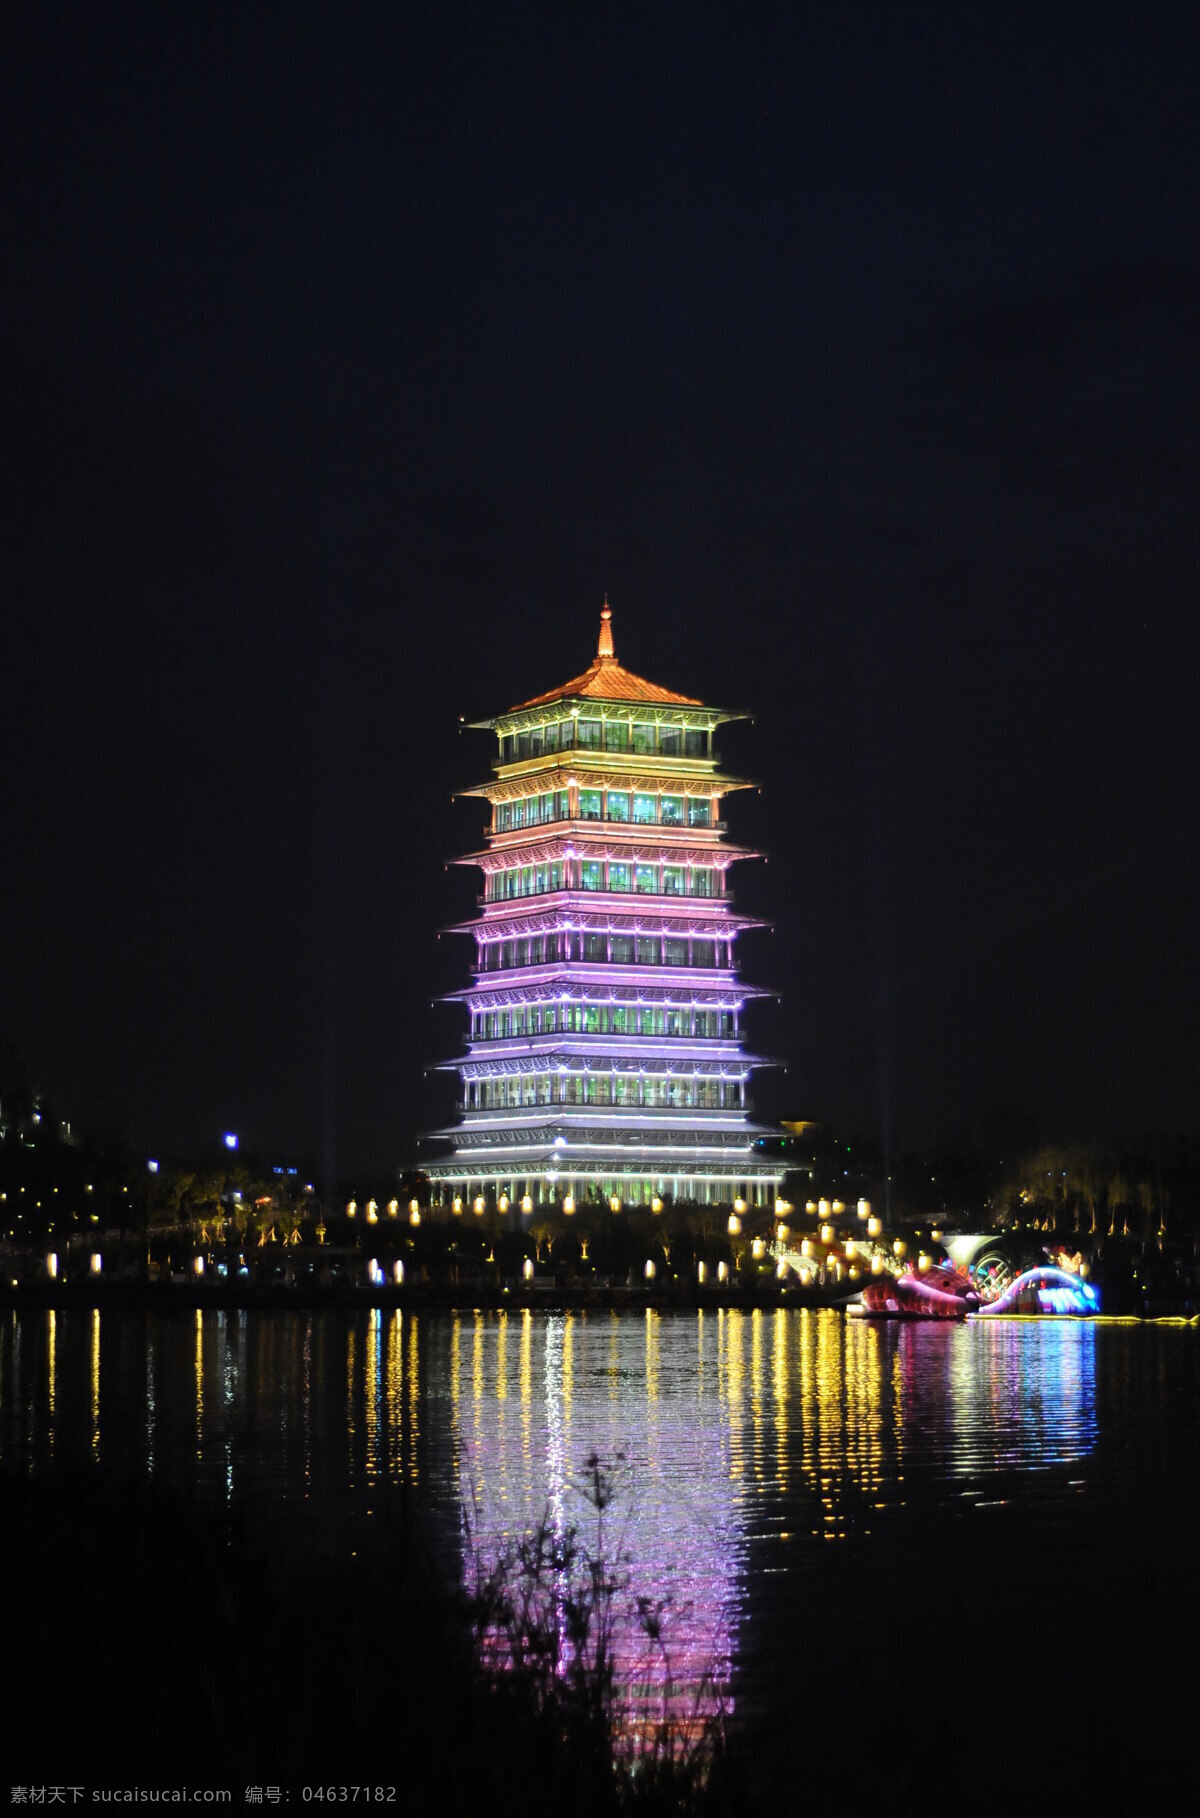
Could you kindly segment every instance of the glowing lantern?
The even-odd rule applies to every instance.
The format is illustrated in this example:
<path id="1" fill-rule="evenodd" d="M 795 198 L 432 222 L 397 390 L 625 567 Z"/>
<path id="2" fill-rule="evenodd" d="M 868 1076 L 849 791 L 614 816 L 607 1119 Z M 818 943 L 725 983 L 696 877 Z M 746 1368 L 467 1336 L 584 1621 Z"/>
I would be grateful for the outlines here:
<path id="1" fill-rule="evenodd" d="M 521 1204 L 521 1210 L 523 1214 L 528 1214 L 532 1212 L 533 1208 L 533 1204 L 532 1197 L 527 1193 L 522 1197 Z"/>
<path id="2" fill-rule="evenodd" d="M 829 1199 L 821 1198 L 818 1203 L 817 1209 L 822 1219 L 827 1220 L 830 1214 L 831 1208 Z"/>
<path id="3" fill-rule="evenodd" d="M 398 1216 L 398 1200 L 394 1198 L 388 1201 L 387 1212 L 389 1217 L 394 1218 Z"/>
<path id="4" fill-rule="evenodd" d="M 752 1258 L 756 1261 L 760 1261 L 765 1257 L 766 1247 L 765 1242 L 761 1236 L 756 1236 L 752 1241 L 751 1249 L 752 1253 Z"/>
<path id="5" fill-rule="evenodd" d="M 195 1274 L 198 1278 L 204 1274 L 204 1257 L 199 1255 L 194 1258 L 193 1269 Z M 97 1266 L 99 1259 L 98 1257 L 93 1257 L 93 1268 L 95 1272 L 99 1272 Z"/>
<path id="6" fill-rule="evenodd" d="M 703 1260 L 699 1260 L 697 1264 L 697 1269 L 698 1281 L 700 1285 L 704 1285 L 707 1279 L 707 1263 Z"/>
<path id="7" fill-rule="evenodd" d="M 652 1259 L 647 1259 L 644 1266 L 644 1276 L 647 1282 L 653 1281 L 656 1274 L 656 1265 Z"/>
<path id="8" fill-rule="evenodd" d="M 455 1216 L 460 1216 L 463 1211 L 463 1201 L 461 1196 L 456 1195 L 453 1200 L 452 1211 Z"/>
<path id="9" fill-rule="evenodd" d="M 90 1269 L 93 1274 L 100 1275 L 102 1268 L 102 1258 L 100 1252 L 93 1252 L 90 1258 Z M 197 1258 L 197 1262 L 202 1263 L 202 1258 Z M 197 1274 L 201 1271 L 197 1269 Z"/>
<path id="10" fill-rule="evenodd" d="M 882 1231 L 882 1221 L 876 1216 L 871 1216 L 868 1220 L 867 1228 L 869 1237 L 878 1237 Z"/>
<path id="11" fill-rule="evenodd" d="M 727 1227 L 728 1233 L 732 1236 L 736 1236 L 740 1234 L 742 1229 L 740 1217 L 735 1212 L 730 1214 L 727 1223 Z"/>
<path id="12" fill-rule="evenodd" d="M 563 1211 L 565 1216 L 572 1216 L 576 1208 L 574 1195 L 569 1194 L 564 1197 L 563 1204 Z"/>
<path id="13" fill-rule="evenodd" d="M 652 1213 L 657 1214 L 661 1213 L 662 1209 L 663 1203 L 660 1197 L 656 1195 L 651 1199 L 651 1209 Z"/>
<path id="14" fill-rule="evenodd" d="M 409 1216 L 410 1225 L 415 1228 L 419 1226 L 421 1222 L 421 1214 L 416 1202 L 414 1201 L 411 1206 Z"/>
<path id="15" fill-rule="evenodd" d="M 821 1241 L 826 1244 L 832 1243 L 835 1234 L 833 1226 L 827 1223 L 821 1226 L 820 1233 Z"/>
<path id="16" fill-rule="evenodd" d="M 508 1213 L 510 1201 L 506 1193 L 501 1193 L 498 1203 L 498 1208 L 501 1213 Z"/>
<path id="17" fill-rule="evenodd" d="M 785 1279 L 789 1271 L 787 1261 L 781 1258 L 776 1265 L 776 1276 L 781 1282 Z"/>
<path id="18" fill-rule="evenodd" d="M 57 1278 L 58 1270 L 58 1256 L 54 1253 L 49 1253 L 46 1259 L 46 1265 L 48 1277 L 53 1280 Z"/>
<path id="19" fill-rule="evenodd" d="M 393 1281 L 398 1286 L 403 1285 L 404 1279 L 404 1265 L 402 1260 L 396 1259 L 393 1265 Z"/>
<path id="20" fill-rule="evenodd" d="M 721 1284 L 727 1282 L 729 1277 L 729 1271 L 727 1262 L 723 1260 L 718 1263 L 718 1280 Z"/>
<path id="21" fill-rule="evenodd" d="M 473 1201 L 473 1210 L 476 1215 L 482 1215 L 485 1210 L 485 1198 L 481 1195 L 477 1195 Z"/>
<path id="22" fill-rule="evenodd" d="M 533 1259 L 526 1257 L 523 1263 L 522 1270 L 525 1282 L 532 1280 L 534 1269 Z"/>
<path id="23" fill-rule="evenodd" d="M 351 1199 L 346 1206 L 346 1213 L 348 1217 L 353 1218 L 356 1216 L 357 1210 L 356 1200 Z"/>
<path id="24" fill-rule="evenodd" d="M 621 1209 L 621 1199 L 615 1194 L 611 1196 L 609 1201 L 610 1209 L 614 1214 L 619 1213 Z"/>
<path id="25" fill-rule="evenodd" d="M 845 1211 L 844 1203 L 837 1199 L 832 1202 L 832 1211 L 835 1215 L 839 1215 Z"/>
<path id="26" fill-rule="evenodd" d="M 746 1207 L 746 1203 L 744 1199 L 739 1196 L 735 1198 L 734 1205 L 734 1209 L 739 1215 L 744 1214 Z"/>
<path id="27" fill-rule="evenodd" d="M 374 1224 L 378 1222 L 377 1202 L 373 1199 L 368 1202 L 366 1210 L 367 1223 Z"/>
<path id="28" fill-rule="evenodd" d="M 870 1214 L 870 1202 L 864 1198 L 860 1198 L 857 1203 L 856 1211 L 859 1218 L 864 1220 L 868 1218 Z"/>
<path id="29" fill-rule="evenodd" d="M 805 1209 L 806 1213 L 811 1214 L 816 1214 L 818 1210 L 816 1202 L 810 1199 L 806 1202 Z"/>
<path id="30" fill-rule="evenodd" d="M 787 1243 L 791 1234 L 790 1226 L 786 1223 L 780 1223 L 777 1228 L 777 1232 L 778 1240 L 782 1243 Z"/>

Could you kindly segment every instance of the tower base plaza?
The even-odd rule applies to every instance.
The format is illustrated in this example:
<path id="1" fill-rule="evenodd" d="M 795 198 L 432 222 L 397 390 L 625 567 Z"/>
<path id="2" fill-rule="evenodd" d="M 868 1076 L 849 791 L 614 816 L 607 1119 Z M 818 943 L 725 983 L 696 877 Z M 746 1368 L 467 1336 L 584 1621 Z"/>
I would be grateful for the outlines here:
<path id="1" fill-rule="evenodd" d="M 720 774 L 712 744 L 715 727 L 741 715 L 712 707 L 634 675 L 616 661 L 608 602 L 604 604 L 596 659 L 584 673 L 477 726 L 497 736 L 494 778 L 464 793 L 484 798 L 492 810 L 486 848 L 461 859 L 484 874 L 479 916 L 455 928 L 474 943 L 474 980 L 457 994 L 470 1016 L 465 1055 L 444 1065 L 461 1079 L 460 1122 L 436 1134 L 453 1145 L 451 1156 L 428 1166 L 434 1204 L 457 1212 L 555 1207 L 568 1215 L 587 1200 L 657 1209 L 666 1200 L 768 1206 L 777 1196 L 782 1167 L 754 1146 L 761 1131 L 749 1121 L 746 1088 L 751 1069 L 765 1063 L 743 1047 L 742 1016 L 747 998 L 764 995 L 739 981 L 733 947 L 740 931 L 762 925 L 735 913 L 727 882 L 732 862 L 757 855 L 726 842 L 722 798 L 747 784 Z"/>

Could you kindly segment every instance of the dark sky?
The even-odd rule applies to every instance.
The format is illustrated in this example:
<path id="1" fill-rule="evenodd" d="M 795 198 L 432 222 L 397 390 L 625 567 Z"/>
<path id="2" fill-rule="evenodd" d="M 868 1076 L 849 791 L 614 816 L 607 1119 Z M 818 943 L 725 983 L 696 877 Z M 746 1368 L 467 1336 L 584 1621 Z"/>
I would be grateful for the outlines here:
<path id="1" fill-rule="evenodd" d="M 666 685 L 756 714 L 724 738 L 729 767 L 763 784 L 730 804 L 734 835 L 771 855 L 741 872 L 740 900 L 776 926 L 743 942 L 743 971 L 782 994 L 754 1014 L 753 1043 L 788 1066 L 759 1080 L 759 1109 L 924 1140 L 973 1130 L 994 1105 L 1027 1105 L 1048 1135 L 1198 1128 L 1196 923 L 1200 531 L 1200 8 L 1188 5 L 871 5 L 814 7 L 289 7 L 37 6 L 4 51 L 4 816 L 0 1032 L 65 1114 L 167 1150 L 231 1129 L 277 1154 L 325 1153 L 343 1168 L 411 1159 L 417 1134 L 451 1115 L 453 1082 L 424 1068 L 459 1048 L 461 1013 L 429 999 L 467 981 L 468 943 L 436 931 L 471 911 L 476 876 L 443 863 L 480 842 L 481 807 L 451 794 L 487 773 L 490 741 L 458 728 L 584 669 L 607 590 L 620 660 Z"/>

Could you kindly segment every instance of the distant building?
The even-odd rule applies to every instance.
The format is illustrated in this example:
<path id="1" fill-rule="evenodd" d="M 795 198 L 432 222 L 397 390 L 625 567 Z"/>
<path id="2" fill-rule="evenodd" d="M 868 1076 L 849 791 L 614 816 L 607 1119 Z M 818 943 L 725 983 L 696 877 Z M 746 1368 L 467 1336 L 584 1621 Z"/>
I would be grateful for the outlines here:
<path id="1" fill-rule="evenodd" d="M 720 804 L 729 791 L 748 786 L 718 773 L 713 729 L 738 716 L 637 677 L 617 663 L 606 601 L 596 658 L 586 672 L 485 722 L 498 739 L 494 778 L 471 790 L 492 807 L 486 849 L 463 859 L 484 873 L 480 915 L 458 928 L 474 941 L 474 979 L 458 996 L 470 1015 L 466 1054 L 449 1066 L 461 1075 L 460 1122 L 443 1133 L 454 1153 L 428 1168 L 437 1200 L 561 1206 L 599 1197 L 637 1206 L 667 1197 L 713 1203 L 773 1201 L 782 1172 L 780 1161 L 754 1147 L 761 1132 L 749 1122 L 745 1084 L 758 1059 L 743 1048 L 742 1014 L 746 998 L 760 994 L 738 979 L 734 950 L 737 934 L 758 924 L 734 912 L 728 888 L 729 865 L 753 854 L 726 842 Z"/>

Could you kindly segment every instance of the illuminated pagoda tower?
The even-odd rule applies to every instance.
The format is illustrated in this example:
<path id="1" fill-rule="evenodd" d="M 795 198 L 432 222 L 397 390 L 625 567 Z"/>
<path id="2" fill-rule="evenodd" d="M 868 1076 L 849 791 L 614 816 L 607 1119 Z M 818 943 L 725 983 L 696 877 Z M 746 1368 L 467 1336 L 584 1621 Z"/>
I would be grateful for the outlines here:
<path id="1" fill-rule="evenodd" d="M 588 1197 L 651 1205 L 655 1199 L 771 1203 L 779 1186 L 780 1164 L 754 1149 L 758 1130 L 747 1119 L 746 1083 L 758 1059 L 743 1050 L 741 1011 L 752 991 L 738 979 L 733 945 L 740 930 L 760 924 L 734 913 L 727 884 L 730 863 L 754 854 L 725 842 L 721 800 L 746 784 L 718 774 L 713 729 L 738 715 L 705 704 L 629 673 L 616 661 L 608 603 L 604 603 L 597 656 L 586 672 L 483 723 L 499 739 L 494 778 L 468 791 L 492 805 L 486 849 L 462 859 L 484 873 L 481 913 L 457 928 L 475 943 L 474 980 L 459 994 L 471 1018 L 465 1057 L 447 1064 L 461 1075 L 460 1123 L 437 1134 L 453 1143 L 453 1155 L 428 1167 L 438 1202 L 558 1204 L 566 1212 Z"/>

